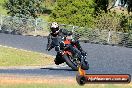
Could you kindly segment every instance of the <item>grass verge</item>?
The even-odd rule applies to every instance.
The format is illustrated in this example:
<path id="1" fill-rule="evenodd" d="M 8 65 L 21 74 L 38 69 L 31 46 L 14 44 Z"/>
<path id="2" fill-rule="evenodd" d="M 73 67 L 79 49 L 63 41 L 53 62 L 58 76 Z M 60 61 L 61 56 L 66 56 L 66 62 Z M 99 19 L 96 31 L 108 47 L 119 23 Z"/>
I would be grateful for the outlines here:
<path id="1" fill-rule="evenodd" d="M 44 65 L 48 65 L 53 63 L 53 56 L 48 55 L 44 54 L 42 54 L 35 52 L 31 52 L 17 49 L 11 48 L 0 46 L 0 66 L 33 66 Z"/>
<path id="2" fill-rule="evenodd" d="M 132 83 L 128 84 L 86 84 L 83 86 L 78 85 L 75 79 L 75 78 L 66 77 L 64 78 L 56 78 L 54 77 L 50 78 L 46 77 L 34 78 L 35 77 L 29 78 L 31 77 L 26 78 L 22 77 L 22 78 L 13 77 L 9 76 L 11 77 L 0 77 L 1 78 L 0 81 L 0 88 L 132 88 Z"/>

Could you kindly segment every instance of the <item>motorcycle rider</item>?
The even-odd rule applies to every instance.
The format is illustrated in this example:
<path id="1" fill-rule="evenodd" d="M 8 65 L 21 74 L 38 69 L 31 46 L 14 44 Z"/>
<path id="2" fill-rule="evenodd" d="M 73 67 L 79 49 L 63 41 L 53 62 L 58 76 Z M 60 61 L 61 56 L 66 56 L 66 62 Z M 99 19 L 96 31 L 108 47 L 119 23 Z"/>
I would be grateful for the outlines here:
<path id="1" fill-rule="evenodd" d="M 49 50 L 48 51 L 52 49 L 53 48 L 55 48 L 55 50 L 57 53 L 56 57 L 54 61 L 56 65 L 58 65 L 64 62 L 61 58 L 60 51 L 61 53 L 61 47 L 60 46 L 64 44 L 63 42 L 66 36 L 68 36 L 72 35 L 72 32 L 68 31 L 65 29 L 61 29 L 59 28 L 59 24 L 56 22 L 52 22 L 54 23 L 51 23 L 50 29 L 51 33 L 49 34 L 47 38 L 48 40 L 47 49 L 45 50 Z M 84 52 L 80 45 L 78 40 L 74 39 L 76 40 L 71 40 L 71 45 L 68 46 L 71 51 L 76 55 L 77 55 L 77 57 L 81 59 L 82 57 L 82 55 L 86 55 L 86 54 L 85 50 Z M 72 46 L 76 45 L 77 49 Z"/>

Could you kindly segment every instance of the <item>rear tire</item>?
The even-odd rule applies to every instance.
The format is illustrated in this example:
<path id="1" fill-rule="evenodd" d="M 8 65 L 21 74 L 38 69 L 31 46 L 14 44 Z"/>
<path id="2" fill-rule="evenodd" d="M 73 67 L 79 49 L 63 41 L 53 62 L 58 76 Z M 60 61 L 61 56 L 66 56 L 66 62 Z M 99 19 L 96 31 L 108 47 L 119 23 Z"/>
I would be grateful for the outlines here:
<path id="1" fill-rule="evenodd" d="M 89 69 L 89 65 L 87 61 L 84 60 L 81 64 L 81 68 L 85 70 L 88 70 Z"/>

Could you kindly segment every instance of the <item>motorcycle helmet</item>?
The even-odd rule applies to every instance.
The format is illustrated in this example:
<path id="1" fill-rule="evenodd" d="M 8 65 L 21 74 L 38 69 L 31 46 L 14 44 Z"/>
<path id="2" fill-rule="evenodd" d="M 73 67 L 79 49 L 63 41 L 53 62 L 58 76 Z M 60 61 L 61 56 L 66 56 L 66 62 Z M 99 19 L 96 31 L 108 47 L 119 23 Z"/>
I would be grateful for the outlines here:
<path id="1" fill-rule="evenodd" d="M 52 22 L 50 28 L 52 33 L 58 33 L 59 31 L 59 24 L 57 22 L 53 22 L 53 24 Z"/>

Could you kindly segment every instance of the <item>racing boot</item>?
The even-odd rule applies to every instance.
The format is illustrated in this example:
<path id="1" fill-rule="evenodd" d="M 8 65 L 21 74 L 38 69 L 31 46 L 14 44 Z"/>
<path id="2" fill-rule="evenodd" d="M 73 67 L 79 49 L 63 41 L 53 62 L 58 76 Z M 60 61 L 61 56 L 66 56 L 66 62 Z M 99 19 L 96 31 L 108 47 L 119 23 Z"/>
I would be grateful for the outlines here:
<path id="1" fill-rule="evenodd" d="M 57 54 L 55 60 L 54 61 L 56 65 L 58 65 L 64 63 L 64 61 L 61 55 Z"/>

